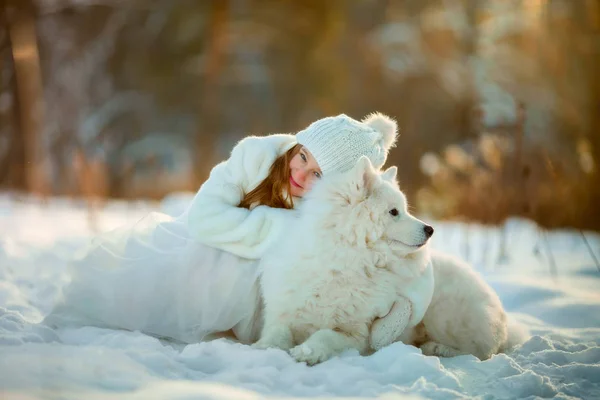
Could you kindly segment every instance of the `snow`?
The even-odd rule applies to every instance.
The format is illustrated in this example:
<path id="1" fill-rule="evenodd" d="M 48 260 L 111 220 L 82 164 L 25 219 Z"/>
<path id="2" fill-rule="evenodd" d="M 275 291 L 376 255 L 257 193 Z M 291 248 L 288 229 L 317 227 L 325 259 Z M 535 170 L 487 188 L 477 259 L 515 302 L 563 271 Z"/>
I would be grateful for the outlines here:
<path id="1" fill-rule="evenodd" d="M 51 309 L 64 282 L 67 259 L 92 236 L 84 202 L 58 198 L 50 199 L 45 205 L 34 199 L 0 194 L 0 388 L 4 398 L 125 399 L 186 399 L 190 398 L 239 399 L 309 397 L 454 399 L 477 396 L 483 398 L 600 398 L 600 273 L 580 232 L 575 230 L 544 231 L 530 221 L 511 218 L 503 228 L 460 223 L 430 221 L 436 229 L 433 246 L 468 259 L 498 292 L 510 315 L 528 328 L 532 335 L 521 347 L 483 362 L 469 356 L 444 359 L 423 356 L 418 349 L 397 342 L 368 357 L 362 357 L 351 351 L 312 368 L 295 362 L 284 352 L 277 350 L 258 350 L 222 339 L 189 345 L 159 340 L 141 333 L 88 327 L 53 330 L 38 323 Z M 138 220 L 156 207 L 175 214 L 183 208 L 191 196 L 178 192 L 161 204 L 111 201 L 97 214 L 99 230 L 105 230 Z M 589 247 L 600 258 L 600 234 L 584 231 Z M 504 231 L 506 247 L 501 246 Z"/>

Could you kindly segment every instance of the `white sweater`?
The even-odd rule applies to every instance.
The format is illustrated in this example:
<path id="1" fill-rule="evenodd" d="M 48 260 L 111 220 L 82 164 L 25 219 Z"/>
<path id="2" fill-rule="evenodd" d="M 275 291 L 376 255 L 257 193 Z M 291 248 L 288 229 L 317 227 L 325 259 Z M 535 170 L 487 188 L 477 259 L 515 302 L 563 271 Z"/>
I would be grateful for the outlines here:
<path id="1" fill-rule="evenodd" d="M 290 210 L 273 208 L 265 206 L 258 206 L 250 210 L 238 207 L 244 195 L 258 186 L 267 176 L 274 161 L 297 143 L 294 135 L 284 134 L 276 134 L 263 137 L 249 136 L 239 142 L 233 149 L 229 159 L 220 163 L 213 168 L 207 181 L 203 184 L 194 198 L 187 212 L 187 219 L 190 232 L 193 237 L 203 244 L 227 251 L 243 258 L 260 259 L 278 235 L 283 231 L 285 216 Z"/>

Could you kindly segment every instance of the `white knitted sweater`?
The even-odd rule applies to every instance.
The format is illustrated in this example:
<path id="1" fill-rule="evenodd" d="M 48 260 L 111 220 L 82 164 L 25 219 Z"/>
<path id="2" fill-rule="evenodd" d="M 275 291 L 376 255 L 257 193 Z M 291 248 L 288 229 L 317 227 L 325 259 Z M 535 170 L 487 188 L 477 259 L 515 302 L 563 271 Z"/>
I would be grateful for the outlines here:
<path id="1" fill-rule="evenodd" d="M 208 179 L 201 187 L 195 196 L 187 212 L 187 222 L 192 236 L 203 244 L 227 251 L 243 258 L 260 259 L 276 237 L 283 232 L 285 215 L 294 211 L 263 206 L 258 206 L 250 210 L 238 207 L 244 195 L 252 190 L 267 177 L 270 168 L 276 158 L 283 154 L 297 143 L 294 135 L 282 134 L 275 134 L 263 137 L 249 136 L 239 142 L 233 149 L 229 159 L 220 163 L 213 168 Z"/>

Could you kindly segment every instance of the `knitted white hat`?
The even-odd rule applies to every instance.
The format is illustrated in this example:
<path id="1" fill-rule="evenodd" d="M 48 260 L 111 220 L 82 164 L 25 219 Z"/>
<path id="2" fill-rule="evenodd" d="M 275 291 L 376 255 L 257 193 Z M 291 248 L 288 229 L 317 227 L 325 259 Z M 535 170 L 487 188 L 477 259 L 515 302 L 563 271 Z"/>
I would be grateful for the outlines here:
<path id="1" fill-rule="evenodd" d="M 328 117 L 315 121 L 305 129 L 296 134 L 297 142 L 307 148 L 316 160 L 324 175 L 333 172 L 344 172 L 352 168 L 363 155 L 367 156 L 375 168 L 380 169 L 385 163 L 389 150 L 395 143 L 397 136 L 397 124 L 392 118 L 380 113 L 371 113 L 360 122 L 342 114 L 332 117 Z"/>

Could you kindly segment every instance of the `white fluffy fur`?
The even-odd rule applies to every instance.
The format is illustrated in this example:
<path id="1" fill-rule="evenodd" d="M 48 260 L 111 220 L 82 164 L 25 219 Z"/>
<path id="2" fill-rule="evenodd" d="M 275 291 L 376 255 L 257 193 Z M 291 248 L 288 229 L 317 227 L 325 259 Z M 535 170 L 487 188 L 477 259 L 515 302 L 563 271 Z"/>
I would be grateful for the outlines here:
<path id="1" fill-rule="evenodd" d="M 432 256 L 435 285 L 433 298 L 421 324 L 412 329 L 407 329 L 399 339 L 405 343 L 419 346 L 424 354 L 448 357 L 466 354 L 472 354 L 482 360 L 486 359 L 517 344 L 521 339 L 518 326 L 507 324 L 507 317 L 500 300 L 492 288 L 467 264 L 453 257 L 433 251 Z"/>
<path id="2" fill-rule="evenodd" d="M 397 122 L 393 119 L 388 116 L 378 112 L 373 112 L 365 117 L 362 122 L 369 126 L 381 134 L 381 138 L 383 145 L 387 152 L 390 148 L 394 146 L 398 136 L 397 126 Z"/>
<path id="3" fill-rule="evenodd" d="M 258 348 L 276 347 L 289 351 L 295 359 L 312 364 L 323 361 L 347 349 L 356 349 L 362 354 L 370 350 L 370 328 L 374 320 L 386 316 L 399 297 L 423 298 L 419 301 L 426 304 L 411 304 L 413 313 L 420 309 L 419 314 L 412 326 L 419 322 L 430 300 L 433 286 L 429 252 L 424 248 L 429 236 L 424 232 L 425 224 L 406 212 L 406 201 L 395 180 L 397 168 L 393 167 L 382 174 L 375 172 L 367 158 L 363 156 L 354 169 L 347 173 L 329 177 L 315 185 L 298 210 L 301 217 L 290 221 L 286 235 L 282 236 L 262 260 L 263 271 L 261 281 L 265 304 L 264 315 L 264 326 L 260 340 L 254 346 Z M 410 295 L 410 286 L 420 279 L 424 279 L 423 288 L 417 296 Z M 397 209 L 399 216 L 390 215 L 391 209 Z"/>

